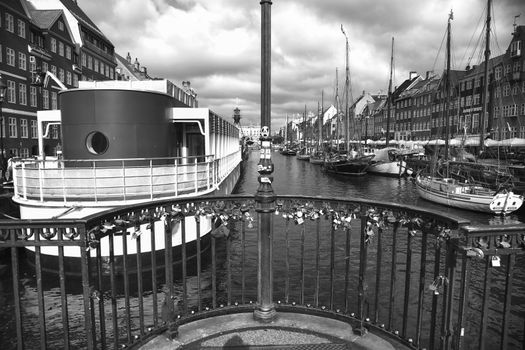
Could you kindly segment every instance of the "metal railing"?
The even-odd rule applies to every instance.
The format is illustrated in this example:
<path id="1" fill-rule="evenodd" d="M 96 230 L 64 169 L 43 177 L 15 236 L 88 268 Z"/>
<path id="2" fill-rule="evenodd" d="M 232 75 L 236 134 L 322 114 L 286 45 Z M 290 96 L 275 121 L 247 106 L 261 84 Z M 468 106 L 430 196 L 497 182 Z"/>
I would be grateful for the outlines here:
<path id="1" fill-rule="evenodd" d="M 4 328 L 2 344 L 16 344 L 17 348 L 118 348 L 143 344 L 157 334 L 167 331 L 175 338 L 180 326 L 191 321 L 223 314 L 255 310 L 258 297 L 257 227 L 262 214 L 256 211 L 254 196 L 228 196 L 161 201 L 116 209 L 81 220 L 0 221 L 0 249 L 9 254 L 9 268 L 3 278 L 6 315 L 13 315 Z M 463 220 L 413 207 L 355 199 L 348 200 L 315 197 L 277 196 L 271 230 L 273 302 L 276 310 L 312 314 L 347 321 L 359 335 L 368 332 L 395 339 L 412 349 L 494 349 L 521 348 L 524 341 L 525 280 L 523 270 L 525 239 L 525 226 L 474 226 Z M 201 232 L 201 225 L 196 225 L 195 239 L 189 240 L 185 227 L 188 221 L 213 223 L 211 232 Z M 159 237 L 168 248 L 176 238 L 182 243 L 177 247 L 155 252 Z M 78 257 L 75 264 L 64 253 L 64 249 L 78 249 Z M 44 246 L 56 247 L 56 257 L 41 254 Z M 34 281 L 27 281 L 26 275 L 34 275 Z M 103 248 L 110 253 L 102 257 Z M 129 251 L 143 252 L 131 255 Z"/>
<path id="2" fill-rule="evenodd" d="M 15 193 L 15 198 L 38 201 L 61 202 L 65 203 L 82 201 L 99 202 L 117 201 L 126 202 L 143 199 L 156 199 L 188 195 L 205 194 L 214 190 L 221 181 L 229 175 L 241 161 L 241 154 L 239 150 L 219 159 L 209 156 L 173 158 L 99 160 L 72 160 L 60 161 L 22 160 L 14 163 L 13 174 Z"/>

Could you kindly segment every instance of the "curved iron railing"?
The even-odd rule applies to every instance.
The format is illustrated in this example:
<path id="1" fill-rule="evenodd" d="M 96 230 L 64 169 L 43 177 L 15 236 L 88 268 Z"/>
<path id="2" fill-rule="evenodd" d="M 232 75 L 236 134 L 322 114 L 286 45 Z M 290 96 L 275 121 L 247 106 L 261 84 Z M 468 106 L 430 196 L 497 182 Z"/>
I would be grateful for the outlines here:
<path id="1" fill-rule="evenodd" d="M 135 347 L 166 331 L 176 338 L 179 326 L 192 321 L 217 315 L 255 310 L 258 296 L 257 255 L 257 227 L 260 223 L 253 196 L 229 196 L 162 201 L 116 209 L 79 220 L 60 220 L 0 221 L 0 249 L 9 248 L 11 268 L 8 274 L 10 283 L 7 312 L 13 316 L 4 337 L 10 334 L 19 349 L 39 347 L 84 348 L 106 348 Z M 521 346 L 524 331 L 524 294 L 513 296 L 513 290 L 524 291 L 523 274 L 524 226 L 474 226 L 461 219 L 415 207 L 357 199 L 348 200 L 305 196 L 277 196 L 271 231 L 273 302 L 276 310 L 314 314 L 346 321 L 360 334 L 370 331 L 385 337 L 391 337 L 411 348 L 442 349 L 457 348 L 504 349 Z M 186 221 L 213 223 L 211 232 L 200 232 L 202 225 L 196 225 L 196 240 L 187 240 Z M 181 246 L 155 253 L 156 238 L 160 234 L 169 247 L 174 238 L 181 238 Z M 23 278 L 24 271 L 35 271 L 35 285 L 28 287 Z M 56 247 L 56 259 L 41 253 L 48 246 Z M 65 249 L 77 249 L 79 258 L 70 261 Z M 108 244 L 109 256 L 102 256 L 102 244 Z M 144 253 L 128 255 L 131 250 Z M 46 272 L 53 265 L 56 272 Z M 79 274 L 70 274 L 76 268 Z"/>

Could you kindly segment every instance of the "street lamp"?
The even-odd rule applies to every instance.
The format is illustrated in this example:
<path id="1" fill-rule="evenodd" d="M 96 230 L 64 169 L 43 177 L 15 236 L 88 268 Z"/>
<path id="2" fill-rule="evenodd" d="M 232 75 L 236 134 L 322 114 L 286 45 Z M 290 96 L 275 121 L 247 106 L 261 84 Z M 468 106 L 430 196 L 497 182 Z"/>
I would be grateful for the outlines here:
<path id="1" fill-rule="evenodd" d="M 7 86 L 4 81 L 1 74 L 0 75 L 0 163 L 1 173 L 0 175 L 3 177 L 5 169 L 4 168 L 4 145 L 3 140 L 4 126 L 3 128 L 4 123 L 2 110 L 2 106 L 7 88 Z"/>

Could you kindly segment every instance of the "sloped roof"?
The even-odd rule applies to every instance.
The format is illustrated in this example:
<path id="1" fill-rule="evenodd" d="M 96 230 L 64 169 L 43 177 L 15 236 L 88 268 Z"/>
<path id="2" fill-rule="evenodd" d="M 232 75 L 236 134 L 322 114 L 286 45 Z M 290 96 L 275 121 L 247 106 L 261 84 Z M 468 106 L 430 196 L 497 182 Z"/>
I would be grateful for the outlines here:
<path id="1" fill-rule="evenodd" d="M 59 0 L 78 20 L 102 37 L 109 42 L 102 32 L 96 25 L 83 11 L 74 0 Z"/>
<path id="2" fill-rule="evenodd" d="M 42 29 L 50 29 L 52 26 L 62 14 L 62 10 L 36 10 L 32 7 L 29 11 L 33 22 L 36 26 Z"/>
<path id="3" fill-rule="evenodd" d="M 116 53 L 115 52 L 115 57 L 117 61 L 118 66 L 120 66 L 125 69 L 128 76 L 133 77 L 138 80 L 147 80 L 152 78 L 146 73 L 148 72 L 138 71 L 136 70 L 133 63 L 128 62 L 128 60 L 120 55 Z"/>

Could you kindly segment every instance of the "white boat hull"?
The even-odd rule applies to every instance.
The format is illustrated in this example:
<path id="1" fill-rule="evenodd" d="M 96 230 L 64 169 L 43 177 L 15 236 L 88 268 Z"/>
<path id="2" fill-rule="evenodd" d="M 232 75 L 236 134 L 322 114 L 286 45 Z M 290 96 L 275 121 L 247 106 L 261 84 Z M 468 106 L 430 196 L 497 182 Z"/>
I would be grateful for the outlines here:
<path id="1" fill-rule="evenodd" d="M 416 187 L 420 197 L 433 202 L 451 207 L 481 212 L 506 215 L 518 209 L 523 203 L 523 197 L 510 192 L 505 193 L 493 194 L 486 192 L 486 189 L 471 185 L 455 184 L 447 182 L 447 179 L 442 179 L 427 177 L 418 177 L 416 180 Z M 476 194 L 476 189 L 479 189 L 480 194 Z"/>
<path id="2" fill-rule="evenodd" d="M 391 176 L 395 176 L 412 175 L 412 170 L 407 168 L 406 162 L 402 161 L 394 161 L 392 162 L 382 162 L 372 163 L 368 169 L 368 172 L 381 175 Z"/>
<path id="3" fill-rule="evenodd" d="M 82 205 L 65 207 L 63 206 L 52 206 L 52 203 L 47 204 L 45 202 L 38 205 L 19 202 L 20 206 L 21 219 L 47 219 L 58 216 L 62 219 L 73 219 L 84 218 L 90 215 L 116 208 L 118 206 L 104 206 L 94 203 Z M 241 163 L 237 168 L 232 171 L 228 177 L 224 179 L 216 190 L 210 193 L 202 193 L 202 195 L 207 194 L 225 195 L 232 192 L 240 176 L 240 171 Z M 156 251 L 161 251 L 165 249 L 165 235 L 169 233 L 165 231 L 165 226 L 163 221 L 160 220 L 155 222 L 155 228 L 154 247 Z M 151 230 L 146 228 L 147 224 L 143 224 L 138 231 L 141 237 L 140 252 L 145 253 L 151 252 L 153 247 L 152 243 Z M 197 237 L 197 224 L 193 217 L 187 217 L 185 221 L 185 243 L 191 243 L 196 241 Z M 126 242 L 127 248 L 126 255 L 138 254 L 137 248 L 135 228 L 127 229 Z M 201 216 L 199 221 L 200 235 L 202 237 L 210 233 L 213 227 L 213 223 L 210 217 L 205 216 Z M 180 246 L 182 243 L 182 229 L 181 224 L 176 224 L 171 231 L 172 247 Z M 81 252 L 79 247 L 69 246 L 64 246 L 64 257 L 69 258 L 81 258 Z M 100 240 L 101 256 L 107 258 L 110 254 L 110 246 L 108 237 L 104 237 Z M 123 246 L 122 238 L 116 238 L 114 243 L 113 254 L 117 257 L 124 255 Z M 43 246 L 40 249 L 42 255 L 47 256 L 58 256 L 58 248 Z M 28 249 L 34 252 L 34 247 L 28 247 Z M 93 250 L 92 257 L 97 254 Z M 57 239 L 57 236 L 50 239 Z M 28 239 L 34 239 L 33 236 Z M 143 201 L 148 203 L 151 201 Z"/>

